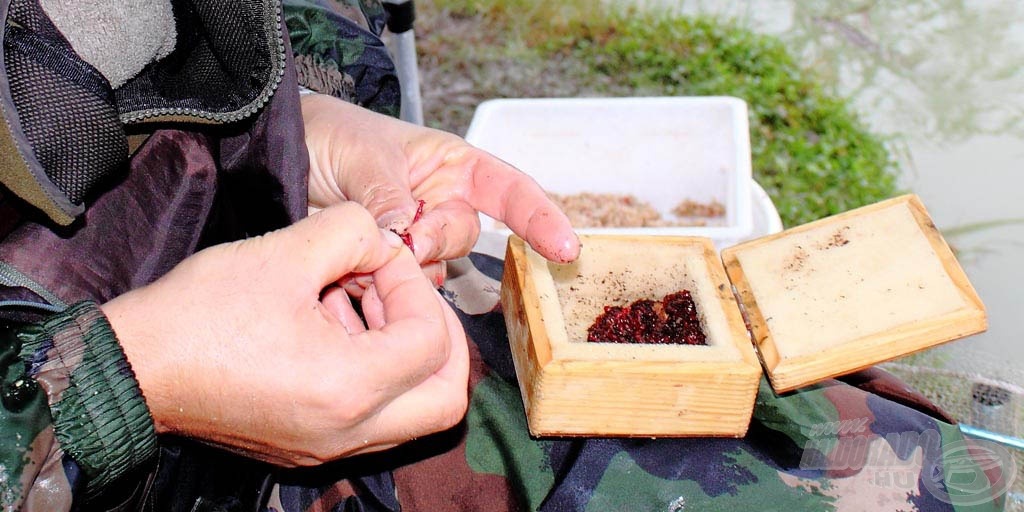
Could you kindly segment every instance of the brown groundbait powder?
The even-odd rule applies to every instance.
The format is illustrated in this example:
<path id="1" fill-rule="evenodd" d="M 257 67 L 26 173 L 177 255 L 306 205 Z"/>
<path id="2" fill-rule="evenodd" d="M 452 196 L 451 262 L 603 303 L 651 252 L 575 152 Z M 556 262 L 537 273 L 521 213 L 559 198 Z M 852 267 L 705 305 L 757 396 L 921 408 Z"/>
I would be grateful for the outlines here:
<path id="1" fill-rule="evenodd" d="M 548 193 L 549 196 L 569 218 L 573 226 L 584 228 L 603 227 L 654 227 L 697 226 L 706 225 L 710 219 L 725 217 L 725 206 L 718 202 L 704 203 L 687 200 L 680 202 L 672 211 L 677 219 L 665 219 L 652 205 L 629 194 L 616 194 L 583 192 L 575 194 L 562 194 Z"/>

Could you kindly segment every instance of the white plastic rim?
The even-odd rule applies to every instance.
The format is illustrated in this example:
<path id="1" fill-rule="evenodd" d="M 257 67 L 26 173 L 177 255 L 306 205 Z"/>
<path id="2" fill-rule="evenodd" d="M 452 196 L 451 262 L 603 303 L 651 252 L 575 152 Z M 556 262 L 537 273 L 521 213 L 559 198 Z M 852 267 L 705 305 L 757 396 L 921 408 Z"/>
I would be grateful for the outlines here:
<path id="1" fill-rule="evenodd" d="M 749 235 L 740 239 L 713 239 L 716 249 L 720 250 L 744 241 L 780 232 L 784 228 L 777 210 L 769 196 L 757 182 L 752 180 L 751 184 L 753 229 Z M 482 232 L 471 252 L 486 254 L 500 259 L 504 259 L 507 242 L 508 232 L 493 230 Z"/>
<path id="2" fill-rule="evenodd" d="M 752 190 L 749 133 L 746 103 L 736 97 L 701 97 L 555 98 L 501 99 L 484 101 L 476 110 L 465 140 L 511 163 L 533 177 L 548 191 L 565 194 L 578 192 L 629 193 L 649 203 L 666 215 L 679 200 L 690 199 L 700 202 L 720 201 L 726 208 L 726 219 L 721 225 L 641 228 L 580 228 L 579 233 L 642 234 L 705 236 L 717 240 L 744 240 L 753 234 Z M 481 232 L 496 232 L 503 237 L 511 233 L 481 213 Z"/>

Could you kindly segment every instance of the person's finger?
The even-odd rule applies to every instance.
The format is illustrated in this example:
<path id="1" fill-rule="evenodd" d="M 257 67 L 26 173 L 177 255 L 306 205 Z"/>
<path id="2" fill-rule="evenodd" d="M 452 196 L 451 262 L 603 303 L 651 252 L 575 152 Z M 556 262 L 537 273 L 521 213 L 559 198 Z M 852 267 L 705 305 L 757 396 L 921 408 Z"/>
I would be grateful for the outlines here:
<path id="1" fill-rule="evenodd" d="M 356 299 L 360 299 L 364 294 L 366 290 L 372 283 L 372 274 L 368 273 L 357 273 L 348 275 L 342 278 L 337 284 L 346 291 L 349 296 Z"/>
<path id="2" fill-rule="evenodd" d="M 389 439 L 399 443 L 448 428 L 458 423 L 465 414 L 468 404 L 468 387 L 469 357 L 467 341 L 460 322 L 454 312 L 444 303 L 446 325 L 449 329 L 448 337 L 452 342 L 449 358 L 441 369 L 410 390 L 396 397 L 381 409 L 374 423 L 384 439 Z M 438 300 L 443 301 L 438 295 Z"/>
<path id="3" fill-rule="evenodd" d="M 409 163 L 403 153 L 395 151 L 374 154 L 363 161 L 351 163 L 348 167 L 344 179 L 338 178 L 345 196 L 363 205 L 377 221 L 378 227 L 403 233 L 413 221 L 419 203 L 413 198 L 409 182 Z M 338 168 L 347 168 L 341 163 L 337 163 Z"/>
<path id="4" fill-rule="evenodd" d="M 321 302 L 328 311 L 336 317 L 350 335 L 363 332 L 367 329 L 362 320 L 353 307 L 348 293 L 342 287 L 332 286 L 327 289 L 322 295 Z"/>
<path id="5" fill-rule="evenodd" d="M 408 184 L 407 179 L 397 179 L 393 182 L 379 183 L 388 176 L 384 175 L 372 178 L 377 182 L 375 186 L 364 189 L 360 201 L 375 218 L 379 227 L 385 229 L 399 233 L 404 233 L 412 225 L 419 204 L 411 195 Z"/>
<path id="6" fill-rule="evenodd" d="M 369 330 L 352 337 L 353 353 L 360 354 L 363 364 L 367 368 L 368 388 L 378 390 L 377 400 L 385 401 L 417 384 L 439 369 L 448 357 L 449 344 L 443 309 L 437 302 L 435 289 L 426 279 L 411 253 L 403 250 L 397 257 L 374 273 L 374 282 L 362 299 Z M 373 303 L 379 297 L 379 312 Z"/>
<path id="7" fill-rule="evenodd" d="M 370 273 L 356 273 L 345 276 L 338 284 L 351 298 L 362 300 L 374 284 L 374 276 Z M 419 265 L 423 270 L 423 275 L 427 275 L 427 280 L 437 288 L 441 287 L 447 277 L 447 264 L 443 261 L 432 261 Z M 381 325 L 383 325 L 383 307 L 380 303 L 380 298 L 375 295 L 369 304 L 360 304 L 365 308 L 373 311 L 380 310 Z"/>
<path id="8" fill-rule="evenodd" d="M 421 268 L 424 274 L 427 278 L 436 288 L 442 287 L 447 276 L 447 266 L 446 261 L 433 261 L 421 265 Z"/>
<path id="9" fill-rule="evenodd" d="M 472 173 L 471 185 L 467 192 L 470 205 L 490 216 L 503 222 L 515 233 L 523 238 L 541 255 L 553 261 L 566 262 L 575 260 L 579 256 L 580 244 L 567 216 L 553 203 L 535 180 L 494 156 L 477 149 L 463 156 Z"/>
<path id="10" fill-rule="evenodd" d="M 364 290 L 361 300 L 361 306 L 367 325 L 370 329 L 378 330 L 383 327 L 386 322 L 385 315 L 384 306 L 376 289 L 372 283 Z"/>
<path id="11" fill-rule="evenodd" d="M 443 298 L 439 292 L 435 291 L 434 295 L 441 307 L 444 316 L 446 328 L 448 329 L 448 337 L 452 342 L 448 363 L 435 374 L 438 378 L 462 383 L 464 390 L 468 392 L 467 388 L 469 367 L 468 340 L 460 320 L 451 305 Z"/>
<path id="12" fill-rule="evenodd" d="M 409 164 L 405 150 L 406 130 L 412 125 L 326 95 L 302 99 L 302 110 L 307 145 L 310 157 L 309 199 L 312 206 L 324 206 L 345 200 L 355 201 L 363 205 L 379 222 L 378 227 L 403 231 L 411 221 L 416 205 L 409 192 Z"/>
<path id="13" fill-rule="evenodd" d="M 404 245 L 396 235 L 381 231 L 365 208 L 353 202 L 347 202 L 324 209 L 301 220 L 293 225 L 268 234 L 260 239 L 250 239 L 245 242 L 260 244 L 265 251 L 269 252 L 268 259 L 277 258 L 286 260 L 279 268 L 302 270 L 296 278 L 306 278 L 308 282 L 299 284 L 315 289 L 318 294 L 324 287 L 337 281 L 349 273 L 372 272 L 391 260 Z"/>
<path id="14" fill-rule="evenodd" d="M 464 256 L 470 252 L 480 233 L 479 217 L 476 210 L 466 202 L 457 199 L 442 202 L 427 209 L 420 219 L 408 229 L 415 246 L 415 255 L 420 262 L 426 262 L 453 259 Z"/>

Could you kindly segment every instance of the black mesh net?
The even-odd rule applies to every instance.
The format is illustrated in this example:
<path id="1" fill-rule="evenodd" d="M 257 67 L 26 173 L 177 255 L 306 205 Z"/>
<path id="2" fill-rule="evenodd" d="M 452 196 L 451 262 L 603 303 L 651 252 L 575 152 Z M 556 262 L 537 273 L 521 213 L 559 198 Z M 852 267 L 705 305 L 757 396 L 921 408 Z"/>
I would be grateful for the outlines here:
<path id="1" fill-rule="evenodd" d="M 65 193 L 72 204 L 80 205 L 100 182 L 122 169 L 127 159 L 127 143 L 109 85 L 103 76 L 93 68 L 76 57 L 69 44 L 43 14 L 36 0 L 14 0 L 5 26 L 4 55 L 12 96 L 24 134 L 33 148 L 37 159 L 52 182 Z"/>
<path id="2" fill-rule="evenodd" d="M 213 113 L 233 112 L 247 105 L 262 93 L 277 69 L 272 61 L 284 57 L 267 52 L 269 38 L 278 38 L 279 22 L 269 10 L 266 0 L 235 0 L 231 1 L 178 1 L 173 3 L 178 32 L 177 45 L 172 53 L 149 67 L 115 92 L 121 112 L 161 108 L 195 109 Z"/>
<path id="3" fill-rule="evenodd" d="M 216 114 L 226 114 L 217 121 L 234 122 L 249 116 L 267 100 L 283 63 L 283 44 L 267 44 L 281 38 L 279 14 L 265 0 L 205 1 L 176 0 L 173 4 L 178 33 L 176 49 L 167 57 L 150 65 L 115 92 L 97 70 L 80 59 L 39 6 L 38 0 L 12 0 L 4 31 L 4 56 L 13 99 L 23 131 L 45 173 L 74 205 L 80 205 L 97 190 L 98 185 L 126 168 L 129 148 L 121 118 L 137 120 L 189 114 L 213 119 Z"/>

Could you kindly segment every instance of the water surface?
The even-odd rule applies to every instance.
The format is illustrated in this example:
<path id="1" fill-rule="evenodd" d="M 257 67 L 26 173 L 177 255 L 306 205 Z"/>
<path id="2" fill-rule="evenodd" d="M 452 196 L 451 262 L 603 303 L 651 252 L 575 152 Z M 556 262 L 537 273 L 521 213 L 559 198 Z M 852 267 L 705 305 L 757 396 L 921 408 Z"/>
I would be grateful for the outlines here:
<path id="1" fill-rule="evenodd" d="M 1024 224 L 1010 221 L 1024 218 L 1024 77 L 1024 2 L 987 0 L 833 1 L 803 2 L 796 0 L 725 1 L 721 0 L 651 0 L 653 4 L 691 14 L 704 13 L 731 18 L 755 30 L 780 35 L 799 56 L 839 93 L 850 97 L 874 131 L 888 135 L 902 165 L 901 186 L 920 195 L 935 220 L 957 251 L 967 273 L 988 308 L 990 331 L 913 357 L 908 362 L 946 368 L 1024 387 L 1024 340 L 1020 332 L 1024 314 Z"/>

